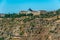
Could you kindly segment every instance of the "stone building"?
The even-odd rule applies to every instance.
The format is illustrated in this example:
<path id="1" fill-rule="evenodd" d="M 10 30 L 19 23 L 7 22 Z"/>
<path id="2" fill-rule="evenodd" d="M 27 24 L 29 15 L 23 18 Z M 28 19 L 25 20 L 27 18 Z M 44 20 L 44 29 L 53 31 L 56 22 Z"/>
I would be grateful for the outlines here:
<path id="1" fill-rule="evenodd" d="M 36 11 L 32 10 L 33 11 L 29 10 L 27 11 L 20 11 L 21 14 L 28 14 L 32 13 L 34 15 L 38 15 L 47 13 L 47 11 L 43 10 Z"/>
<path id="2" fill-rule="evenodd" d="M 53 11 L 53 14 L 56 14 L 56 11 Z"/>
<path id="3" fill-rule="evenodd" d="M 40 14 L 46 14 L 48 12 L 44 10 L 39 10 L 40 12 Z"/>
<path id="4" fill-rule="evenodd" d="M 0 14 L 0 17 L 4 17 L 6 15 L 4 14 Z"/>
<path id="5" fill-rule="evenodd" d="M 34 15 L 40 15 L 40 11 L 32 11 L 30 12 Z"/>
<path id="6" fill-rule="evenodd" d="M 20 11 L 21 14 L 26 14 L 28 12 L 26 11 Z"/>
<path id="7" fill-rule="evenodd" d="M 24 14 L 28 14 L 32 13 L 34 15 L 40 15 L 40 11 L 22 11 L 19 13 Z"/>

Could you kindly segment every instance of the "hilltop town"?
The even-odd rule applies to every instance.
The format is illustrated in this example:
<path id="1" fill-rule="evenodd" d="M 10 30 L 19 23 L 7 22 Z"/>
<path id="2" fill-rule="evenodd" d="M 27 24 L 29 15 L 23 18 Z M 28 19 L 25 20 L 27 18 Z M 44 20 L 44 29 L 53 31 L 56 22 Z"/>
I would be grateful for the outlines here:
<path id="1" fill-rule="evenodd" d="M 19 13 L 7 14 L 0 14 L 0 40 L 60 40 L 60 30 L 59 32 L 60 28 L 60 9 L 59 9 L 55 11 L 56 10 L 52 11 L 48 11 L 44 10 L 35 11 L 31 9 L 27 10 L 29 11 L 20 11 Z"/>
<path id="2" fill-rule="evenodd" d="M 42 14 L 46 14 L 52 12 L 50 13 L 56 14 L 56 11 L 49 11 L 49 12 L 45 10 L 40 10 L 36 11 L 31 9 L 30 7 L 27 11 L 25 11 L 23 10 L 18 13 L 11 13 L 14 14 L 18 14 L 18 15 L 20 14 L 24 14 L 28 15 L 29 14 L 33 14 L 34 16 Z M 0 17 L 4 17 L 6 15 L 1 13 L 0 16 Z M 8 14 L 10 14 L 9 12 Z M 12 16 L 12 15 L 11 14 L 11 16 Z"/>

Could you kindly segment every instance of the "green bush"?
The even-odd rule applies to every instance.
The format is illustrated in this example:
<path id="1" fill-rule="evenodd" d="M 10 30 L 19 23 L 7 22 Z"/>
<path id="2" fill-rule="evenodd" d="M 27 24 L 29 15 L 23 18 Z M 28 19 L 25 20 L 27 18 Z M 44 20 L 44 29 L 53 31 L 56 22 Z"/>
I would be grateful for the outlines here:
<path id="1" fill-rule="evenodd" d="M 0 37 L 0 40 L 4 40 L 3 36 L 1 39 Z"/>
<path id="2" fill-rule="evenodd" d="M 28 16 L 33 16 L 33 14 L 31 13 L 29 14 L 26 15 Z"/>
<path id="3" fill-rule="evenodd" d="M 33 27 L 37 24 L 34 23 L 32 22 L 29 24 Z"/>
<path id="4" fill-rule="evenodd" d="M 30 20 L 30 18 L 26 18 L 22 21 L 26 22 Z"/>
<path id="5" fill-rule="evenodd" d="M 21 33 L 20 31 L 20 35 L 23 35 L 24 34 L 23 30 Z"/>

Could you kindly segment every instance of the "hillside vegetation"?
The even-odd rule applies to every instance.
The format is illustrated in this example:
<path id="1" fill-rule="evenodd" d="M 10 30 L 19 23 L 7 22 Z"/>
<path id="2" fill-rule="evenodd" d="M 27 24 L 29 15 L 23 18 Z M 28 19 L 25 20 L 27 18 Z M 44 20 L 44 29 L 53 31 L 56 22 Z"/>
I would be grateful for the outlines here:
<path id="1" fill-rule="evenodd" d="M 60 30 L 59 32 L 60 28 L 60 18 L 59 17 L 60 13 L 59 15 L 60 10 L 59 12 L 58 10 L 56 14 L 54 14 L 51 12 L 52 13 L 41 14 L 37 16 L 35 16 L 32 14 L 27 14 L 29 15 L 23 14 L 18 14 L 20 15 L 16 14 L 5 14 L 5 16 L 0 18 L 0 40 L 60 40 Z"/>

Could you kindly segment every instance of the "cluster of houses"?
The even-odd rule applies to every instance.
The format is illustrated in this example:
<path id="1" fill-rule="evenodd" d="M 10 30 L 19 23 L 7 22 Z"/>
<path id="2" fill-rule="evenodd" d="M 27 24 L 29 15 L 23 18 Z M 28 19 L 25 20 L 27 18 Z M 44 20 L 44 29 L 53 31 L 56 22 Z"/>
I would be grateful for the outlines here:
<path id="1" fill-rule="evenodd" d="M 28 9 L 28 11 L 24 11 L 24 10 L 19 12 L 22 14 L 28 14 L 32 13 L 34 15 L 46 14 L 48 12 L 53 12 L 53 14 L 57 14 L 56 13 L 55 9 L 54 11 L 49 11 L 43 10 L 35 11 L 31 9 Z"/>
<path id="2" fill-rule="evenodd" d="M 29 9 L 31 10 L 25 11 L 24 10 L 19 12 L 19 14 L 27 14 L 25 15 L 32 13 L 34 15 L 38 15 L 47 13 L 47 11 L 46 10 L 42 10 L 36 11 Z M 0 16 L 0 17 L 4 17 L 6 15 L 1 13 Z M 54 14 L 57 14 L 55 13 L 57 12 L 53 11 Z"/>
<path id="3" fill-rule="evenodd" d="M 24 14 L 28 14 L 32 13 L 34 15 L 38 15 L 47 13 L 47 11 L 43 10 L 36 11 L 32 10 L 33 11 L 28 10 L 30 11 L 22 11 L 19 13 Z"/>

